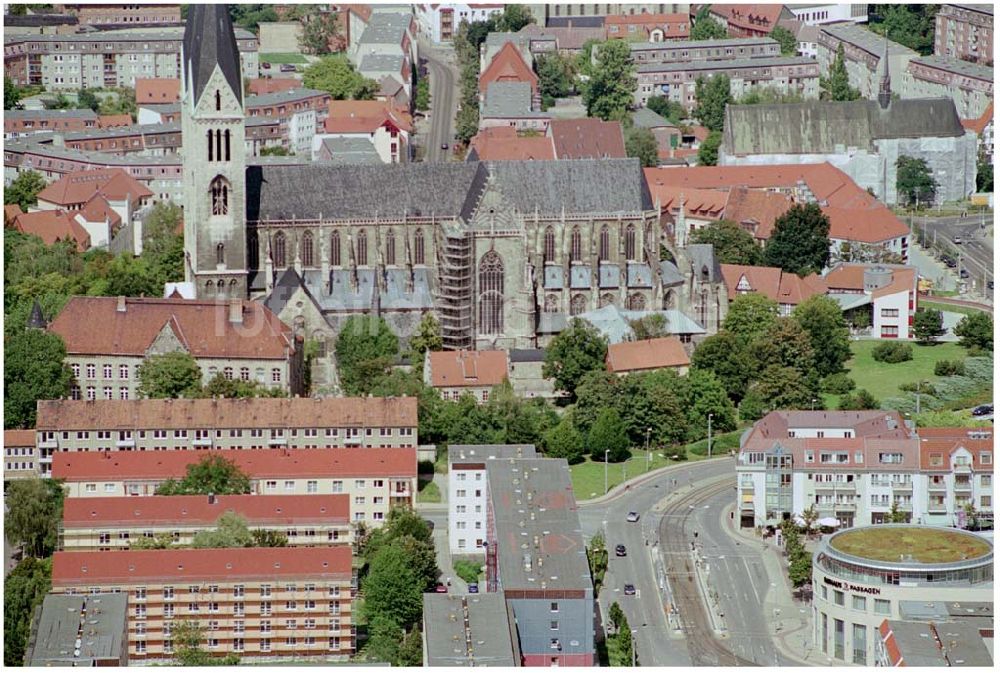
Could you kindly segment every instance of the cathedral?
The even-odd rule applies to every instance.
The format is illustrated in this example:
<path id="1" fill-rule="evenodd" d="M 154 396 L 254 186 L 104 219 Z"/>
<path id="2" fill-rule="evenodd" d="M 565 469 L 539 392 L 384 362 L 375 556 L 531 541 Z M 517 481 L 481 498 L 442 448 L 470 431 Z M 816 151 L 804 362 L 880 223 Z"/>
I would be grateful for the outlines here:
<path id="1" fill-rule="evenodd" d="M 728 296 L 710 246 L 674 247 L 671 223 L 652 200 L 637 159 L 393 164 L 389 165 L 273 164 L 246 166 L 242 85 L 237 47 L 225 5 L 192 5 L 183 42 L 182 118 L 184 177 L 185 279 L 202 299 L 250 297 L 263 301 L 302 336 L 318 342 L 321 355 L 347 319 L 354 315 L 379 314 L 405 342 L 428 311 L 437 316 L 447 348 L 541 348 L 575 316 L 610 304 L 632 311 L 678 309 L 714 334 L 725 314 Z"/>

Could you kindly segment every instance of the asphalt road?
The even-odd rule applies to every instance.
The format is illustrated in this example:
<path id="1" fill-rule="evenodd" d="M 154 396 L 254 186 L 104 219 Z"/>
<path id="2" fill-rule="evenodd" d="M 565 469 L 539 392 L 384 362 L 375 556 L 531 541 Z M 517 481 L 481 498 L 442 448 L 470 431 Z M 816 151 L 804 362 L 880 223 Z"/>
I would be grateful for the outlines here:
<path id="1" fill-rule="evenodd" d="M 427 67 L 430 78 L 431 95 L 430 130 L 426 139 L 426 161 L 431 162 L 449 161 L 451 155 L 451 147 L 454 143 L 453 132 L 454 119 L 457 111 L 458 93 L 456 85 L 458 74 L 454 63 L 454 55 L 449 48 L 437 48 L 421 42 L 420 47 L 420 55 L 427 60 Z M 449 150 L 441 150 L 442 143 L 449 144 Z"/>
<path id="2" fill-rule="evenodd" d="M 961 268 L 966 268 L 978 289 L 985 280 L 994 280 L 993 255 L 993 239 L 990 234 L 993 217 L 992 212 L 961 217 L 916 217 L 912 218 L 912 228 L 924 231 L 932 246 L 946 251 L 956 259 L 961 256 Z M 960 244 L 953 243 L 956 237 L 964 241 Z"/>
<path id="3" fill-rule="evenodd" d="M 579 513 L 584 536 L 588 538 L 603 530 L 609 554 L 609 566 L 599 598 L 605 615 L 611 603 L 617 601 L 625 613 L 631 628 L 636 631 L 636 653 L 642 666 L 689 666 L 693 664 L 685 639 L 674 636 L 666 619 L 664 601 L 659 592 L 659 581 L 654 570 L 654 558 L 660 547 L 658 533 L 659 514 L 652 509 L 674 490 L 694 489 L 693 483 L 726 474 L 735 474 L 732 460 L 694 463 L 631 488 L 613 500 L 601 504 L 581 505 Z M 636 586 L 636 596 L 624 596 L 623 589 L 625 582 Z M 631 511 L 640 513 L 640 522 L 626 523 L 626 514 Z M 626 557 L 617 557 L 613 550 L 618 543 L 626 546 Z"/>

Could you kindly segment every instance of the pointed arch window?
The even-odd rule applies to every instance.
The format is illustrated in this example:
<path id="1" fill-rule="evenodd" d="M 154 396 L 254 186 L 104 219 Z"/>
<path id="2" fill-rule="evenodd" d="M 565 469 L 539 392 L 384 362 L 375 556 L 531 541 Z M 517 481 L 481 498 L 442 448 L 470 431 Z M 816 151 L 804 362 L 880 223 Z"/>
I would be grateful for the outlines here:
<path id="1" fill-rule="evenodd" d="M 634 293 L 628 297 L 628 310 L 635 311 L 641 311 L 645 310 L 645 297 L 640 293 Z"/>
<path id="2" fill-rule="evenodd" d="M 274 235 L 272 243 L 272 257 L 274 265 L 277 269 L 282 269 L 286 267 L 286 238 L 284 233 L 279 231 Z"/>
<path id="3" fill-rule="evenodd" d="M 414 264 L 421 265 L 425 264 L 425 244 L 423 230 L 421 229 L 417 229 L 414 236 Z"/>
<path id="4" fill-rule="evenodd" d="M 663 310 L 669 310 L 674 308 L 675 296 L 674 292 L 671 290 L 666 290 L 664 294 L 663 301 Z"/>
<path id="5" fill-rule="evenodd" d="M 208 161 L 210 162 L 214 161 L 213 142 L 213 131 L 209 129 L 206 133 L 207 137 Z"/>
<path id="6" fill-rule="evenodd" d="M 625 236 L 625 251 L 626 259 L 630 261 L 635 260 L 636 230 L 634 224 L 630 224 L 626 227 Z"/>
<path id="7" fill-rule="evenodd" d="M 225 151 L 225 161 L 230 161 L 230 148 L 231 132 L 228 128 L 224 131 Z"/>
<path id="8" fill-rule="evenodd" d="M 331 233 L 330 244 L 330 264 L 334 266 L 341 266 L 341 239 L 340 234 L 337 230 Z"/>
<path id="9" fill-rule="evenodd" d="M 586 311 L 586 298 L 581 294 L 577 294 L 572 297 L 570 304 L 570 311 L 571 315 L 580 315 Z"/>
<path id="10" fill-rule="evenodd" d="M 221 92 L 217 89 L 215 92 L 215 107 L 216 111 L 221 111 Z"/>
<path id="11" fill-rule="evenodd" d="M 491 249 L 482 257 L 479 267 L 479 286 L 480 290 L 479 311 L 479 333 L 488 335 L 501 334 L 503 329 L 504 265 L 501 256 Z"/>
<path id="12" fill-rule="evenodd" d="M 211 182 L 211 194 L 212 216 L 224 216 L 228 214 L 229 188 L 229 183 L 223 176 L 218 176 Z"/>
<path id="13" fill-rule="evenodd" d="M 225 296 L 225 281 L 220 278 L 217 282 L 217 291 L 219 296 Z"/>
<path id="14" fill-rule="evenodd" d="M 546 313 L 553 313 L 558 312 L 558 296 L 554 294 L 549 294 L 545 296 L 544 307 L 543 311 Z"/>
<path id="15" fill-rule="evenodd" d="M 582 258 L 582 239 L 579 227 L 574 225 L 571 235 L 570 258 L 571 262 L 579 262 Z"/>
<path id="16" fill-rule="evenodd" d="M 544 234 L 543 257 L 544 263 L 551 263 L 555 261 L 555 234 L 552 226 L 547 226 Z"/>
<path id="17" fill-rule="evenodd" d="M 248 262 L 249 268 L 255 269 L 259 267 L 259 240 L 257 232 L 255 230 L 248 233 Z"/>
<path id="18" fill-rule="evenodd" d="M 222 145 L 222 130 L 215 130 L 215 145 L 216 161 L 222 161 L 223 152 Z"/>
<path id="19" fill-rule="evenodd" d="M 606 293 L 601 295 L 600 302 L 600 307 L 604 308 L 603 307 L 614 304 L 614 295 L 610 293 Z"/>
<path id="20" fill-rule="evenodd" d="M 368 257 L 367 234 L 365 229 L 358 232 L 357 241 L 357 264 L 363 266 L 368 265 Z"/>
<path id="21" fill-rule="evenodd" d="M 301 259 L 303 266 L 308 267 L 314 266 L 314 247 L 313 236 L 311 232 L 305 232 L 302 238 L 301 255 Z"/>
<path id="22" fill-rule="evenodd" d="M 212 280 L 207 280 L 205 286 L 205 291 L 206 295 L 210 295 L 213 294 L 214 284 Z"/>
<path id="23" fill-rule="evenodd" d="M 218 243 L 216 247 L 216 263 L 220 265 L 225 265 L 225 254 L 224 247 L 225 247 L 223 243 Z"/>
<path id="24" fill-rule="evenodd" d="M 700 298 L 700 303 L 698 309 L 699 321 L 702 326 L 707 328 L 708 308 L 708 295 L 707 290 L 702 290 Z"/>
<path id="25" fill-rule="evenodd" d="M 601 230 L 599 241 L 599 261 L 610 261 L 610 233 L 608 225 L 604 225 Z"/>
<path id="26" fill-rule="evenodd" d="M 396 243 L 394 231 L 389 230 L 386 237 L 385 262 L 388 265 L 395 265 L 396 261 Z"/>

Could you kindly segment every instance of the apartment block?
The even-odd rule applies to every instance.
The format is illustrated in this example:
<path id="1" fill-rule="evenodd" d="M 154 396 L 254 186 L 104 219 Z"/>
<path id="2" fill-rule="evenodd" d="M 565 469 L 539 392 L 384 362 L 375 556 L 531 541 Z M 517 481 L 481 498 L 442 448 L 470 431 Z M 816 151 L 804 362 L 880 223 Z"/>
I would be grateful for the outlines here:
<path id="1" fill-rule="evenodd" d="M 742 59 L 777 57 L 781 55 L 779 42 L 771 38 L 754 38 L 695 40 L 657 42 L 631 42 L 630 47 L 633 60 L 638 65 L 653 63 L 681 63 L 704 60 L 713 60 L 720 61 Z"/>
<path id="2" fill-rule="evenodd" d="M 993 66 L 993 5 L 988 4 L 943 4 L 935 16 L 935 55 L 958 58 L 966 61 Z"/>
<path id="3" fill-rule="evenodd" d="M 181 20 L 181 4 L 149 4 L 143 5 L 102 3 L 100 4 L 66 4 L 62 5 L 63 10 L 68 14 L 76 16 L 81 25 L 108 27 L 161 25 L 166 24 L 179 24 Z"/>
<path id="4" fill-rule="evenodd" d="M 53 594 L 83 594 L 120 593 L 128 595 L 127 635 L 129 664 L 166 663 L 174 656 L 174 630 L 179 622 L 194 622 L 204 632 L 204 649 L 212 656 L 235 654 L 245 663 L 290 660 L 344 660 L 354 653 L 352 550 L 347 546 L 316 548 L 190 549 L 106 552 L 58 552 L 53 556 L 52 585 Z"/>
<path id="5" fill-rule="evenodd" d="M 892 81 L 900 83 L 910 61 L 920 55 L 915 51 L 872 32 L 865 27 L 851 23 L 825 25 L 820 28 L 817 44 L 817 58 L 823 72 L 829 72 L 841 45 L 844 49 L 844 59 L 851 86 L 860 91 L 862 99 L 875 99 L 879 91 L 879 86 L 885 72 L 886 63 L 883 62 L 887 54 L 889 75 Z"/>
<path id="6" fill-rule="evenodd" d="M 908 98 L 925 98 L 942 97 L 951 98 L 955 103 L 956 109 L 961 119 L 974 119 L 980 117 L 992 102 L 994 89 L 993 78 L 993 67 L 969 62 L 958 58 L 943 56 L 927 56 L 911 59 L 903 79 L 902 96 Z"/>
<path id="7" fill-rule="evenodd" d="M 533 458 L 537 455 L 534 445 L 450 445 L 448 451 L 448 489 L 449 523 L 448 537 L 452 554 L 479 554 L 485 551 L 487 520 L 486 462 L 492 460 L 506 460 L 514 458 Z"/>
<path id="8" fill-rule="evenodd" d="M 244 100 L 245 113 L 249 120 L 259 118 L 269 118 L 277 120 L 283 145 L 297 155 L 302 154 L 308 156 L 316 133 L 322 126 L 328 116 L 331 97 L 327 92 L 304 88 L 296 88 L 289 90 L 278 91 L 249 96 Z"/>
<path id="9" fill-rule="evenodd" d="M 4 481 L 25 478 L 37 477 L 39 472 L 34 430 L 22 430 L 6 429 L 4 433 L 4 470 L 3 477 Z"/>
<path id="10" fill-rule="evenodd" d="M 350 500 L 347 494 L 316 495 L 197 495 L 161 496 L 153 498 L 113 497 L 67 498 L 64 503 L 60 548 L 65 551 L 124 551 L 141 538 L 152 538 L 164 534 L 171 535 L 175 544 L 189 546 L 197 533 L 214 529 L 219 518 L 226 513 L 233 513 L 245 520 L 250 530 L 261 529 L 285 534 L 289 547 L 304 546 L 324 546 L 353 543 L 353 529 L 350 519 Z"/>
<path id="11" fill-rule="evenodd" d="M 105 30 L 68 34 L 18 34 L 4 40 L 4 72 L 17 85 L 41 85 L 50 91 L 67 91 L 91 88 L 135 87 L 136 79 L 180 77 L 180 55 L 183 26 L 159 28 Z M 259 76 L 258 44 L 255 34 L 237 28 L 235 32 L 243 77 L 250 80 Z"/>
<path id="12" fill-rule="evenodd" d="M 690 112 L 696 105 L 695 92 L 697 79 L 723 75 L 730 79 L 730 90 L 733 98 L 739 98 L 755 88 L 770 88 L 783 94 L 796 94 L 807 100 L 819 99 L 820 67 L 814 59 L 798 56 L 777 56 L 731 60 L 704 60 L 669 63 L 648 63 L 637 67 L 637 87 L 635 93 L 635 102 L 640 105 L 645 105 L 651 96 L 659 95 L 681 104 Z"/>
<path id="13" fill-rule="evenodd" d="M 972 504 L 984 519 L 993 520 L 992 455 L 992 428 L 922 429 L 912 431 L 897 412 L 873 411 L 774 411 L 758 422 L 742 441 L 737 466 L 741 523 L 742 527 L 773 526 L 813 506 L 823 518 L 835 518 L 842 527 L 885 523 L 893 506 L 913 523 L 964 527 L 966 521 L 965 506 Z"/>
<path id="14" fill-rule="evenodd" d="M 208 456 L 217 456 L 233 462 L 250 480 L 250 494 L 295 496 L 341 494 L 349 497 L 352 523 L 380 526 L 392 507 L 413 507 L 416 491 L 417 459 L 416 448 L 374 449 L 336 449 L 182 451 L 162 452 L 154 454 L 130 452 L 107 453 L 55 453 L 52 467 L 52 477 L 64 480 L 68 498 L 85 498 L 153 496 L 158 486 L 168 479 L 183 479 L 189 466 L 196 464 Z"/>
<path id="15" fill-rule="evenodd" d="M 804 4 L 786 5 L 786 7 L 798 21 L 804 25 L 813 26 L 841 22 L 868 23 L 868 3 L 832 3 L 830 4 Z"/>
<path id="16" fill-rule="evenodd" d="M 564 459 L 532 458 L 486 461 L 488 491 L 486 564 L 488 592 L 502 592 L 516 627 L 522 666 L 596 666 L 594 591 L 567 464 Z"/>
<path id="17" fill-rule="evenodd" d="M 51 110 L 23 110 L 13 109 L 4 111 L 4 138 L 9 139 L 47 132 L 67 132 L 80 131 L 99 128 L 99 119 L 97 114 L 89 109 Z"/>

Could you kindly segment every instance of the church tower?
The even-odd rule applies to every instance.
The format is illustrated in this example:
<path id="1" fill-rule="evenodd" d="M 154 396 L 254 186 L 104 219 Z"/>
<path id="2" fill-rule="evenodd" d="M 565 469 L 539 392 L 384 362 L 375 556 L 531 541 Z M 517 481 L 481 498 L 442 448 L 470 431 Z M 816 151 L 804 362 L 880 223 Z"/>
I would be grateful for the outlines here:
<path id="1" fill-rule="evenodd" d="M 181 103 L 185 272 L 185 280 L 193 283 L 198 299 L 243 298 L 247 296 L 247 242 L 245 216 L 245 135 L 241 62 L 232 24 L 226 5 L 191 4 L 182 45 L 182 99 Z"/>

